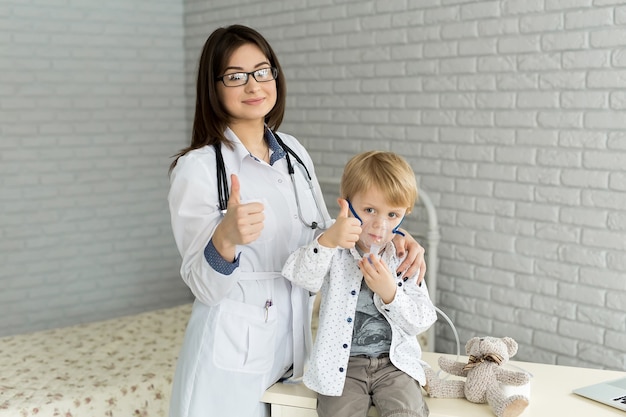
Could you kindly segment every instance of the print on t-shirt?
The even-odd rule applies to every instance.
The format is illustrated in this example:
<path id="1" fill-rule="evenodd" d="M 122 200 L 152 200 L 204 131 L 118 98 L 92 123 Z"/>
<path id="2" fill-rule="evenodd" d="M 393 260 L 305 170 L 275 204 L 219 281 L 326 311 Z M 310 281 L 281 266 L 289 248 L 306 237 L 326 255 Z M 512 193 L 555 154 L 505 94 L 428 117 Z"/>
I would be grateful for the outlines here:
<path id="1" fill-rule="evenodd" d="M 373 300 L 374 293 L 369 288 L 363 280 L 358 298 L 353 331 L 351 351 L 351 356 L 360 355 L 365 355 L 373 357 L 377 357 L 381 354 L 389 352 L 391 343 L 392 333 L 390 325 L 382 314 L 377 309 Z"/>

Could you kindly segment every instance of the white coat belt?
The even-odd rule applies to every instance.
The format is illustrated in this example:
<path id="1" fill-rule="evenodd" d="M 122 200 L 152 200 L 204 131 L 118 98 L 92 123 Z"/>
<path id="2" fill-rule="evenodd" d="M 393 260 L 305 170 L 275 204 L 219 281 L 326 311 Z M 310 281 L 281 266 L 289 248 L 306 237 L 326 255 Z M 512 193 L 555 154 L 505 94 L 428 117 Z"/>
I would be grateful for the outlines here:
<path id="1" fill-rule="evenodd" d="M 267 280 L 274 279 L 282 277 L 281 272 L 241 272 L 238 280 L 248 280 L 252 281 L 261 280 Z"/>

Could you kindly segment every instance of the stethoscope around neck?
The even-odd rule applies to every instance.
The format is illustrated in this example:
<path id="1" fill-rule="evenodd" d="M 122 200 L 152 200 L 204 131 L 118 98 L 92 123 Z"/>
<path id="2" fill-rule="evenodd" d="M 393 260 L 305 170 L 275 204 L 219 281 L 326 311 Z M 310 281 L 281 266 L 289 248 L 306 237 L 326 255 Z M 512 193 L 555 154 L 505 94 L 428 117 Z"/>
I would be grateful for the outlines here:
<path id="1" fill-rule="evenodd" d="M 291 157 L 292 156 L 301 167 L 306 180 L 311 191 L 317 211 L 323 222 L 324 216 L 312 183 L 312 178 L 308 169 L 300 157 L 288 146 L 284 143 L 277 133 L 273 133 L 279 145 L 285 152 L 285 156 L 289 175 L 291 180 L 296 202 L 299 220 L 307 227 L 313 229 L 325 229 L 327 228 L 315 221 L 309 223 L 303 218 L 299 196 L 296 185 L 295 176 L 295 169 Z M 217 141 L 214 145 L 216 156 L 217 181 L 219 208 L 222 216 L 226 214 L 229 197 L 229 193 L 228 184 L 225 166 L 221 149 L 221 143 Z"/>

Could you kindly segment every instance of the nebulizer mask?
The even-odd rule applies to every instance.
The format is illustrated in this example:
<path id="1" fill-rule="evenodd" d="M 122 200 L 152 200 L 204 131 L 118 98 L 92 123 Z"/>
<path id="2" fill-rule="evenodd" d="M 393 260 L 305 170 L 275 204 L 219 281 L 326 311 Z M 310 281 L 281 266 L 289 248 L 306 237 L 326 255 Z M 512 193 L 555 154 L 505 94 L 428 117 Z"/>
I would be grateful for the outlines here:
<path id="1" fill-rule="evenodd" d="M 393 239 L 393 233 L 403 234 L 397 230 L 402 221 L 392 221 L 387 215 L 374 213 L 363 213 L 359 215 L 348 200 L 349 208 L 353 216 L 361 222 L 362 231 L 357 244 L 364 252 L 367 255 L 371 254 L 378 257 L 382 248 Z"/>
<path id="2" fill-rule="evenodd" d="M 391 236 L 389 222 L 387 219 L 371 219 L 371 221 L 361 224 L 362 232 L 359 238 L 359 246 L 365 251 L 369 250 L 369 254 L 378 257 L 382 248 L 391 240 Z"/>

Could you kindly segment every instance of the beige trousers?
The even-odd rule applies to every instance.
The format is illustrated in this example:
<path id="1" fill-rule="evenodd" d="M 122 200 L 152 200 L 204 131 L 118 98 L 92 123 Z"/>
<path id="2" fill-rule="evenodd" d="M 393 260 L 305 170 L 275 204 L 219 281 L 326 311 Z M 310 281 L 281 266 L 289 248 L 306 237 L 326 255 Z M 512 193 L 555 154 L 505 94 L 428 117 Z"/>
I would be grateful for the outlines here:
<path id="1" fill-rule="evenodd" d="M 319 394 L 317 411 L 319 417 L 366 417 L 372 403 L 377 407 L 380 417 L 427 417 L 429 413 L 428 407 L 423 398 L 421 388 L 418 382 L 411 377 L 394 366 L 388 356 L 376 358 L 359 356 L 350 358 L 347 370 L 346 381 L 342 396 L 326 396 Z"/>

